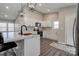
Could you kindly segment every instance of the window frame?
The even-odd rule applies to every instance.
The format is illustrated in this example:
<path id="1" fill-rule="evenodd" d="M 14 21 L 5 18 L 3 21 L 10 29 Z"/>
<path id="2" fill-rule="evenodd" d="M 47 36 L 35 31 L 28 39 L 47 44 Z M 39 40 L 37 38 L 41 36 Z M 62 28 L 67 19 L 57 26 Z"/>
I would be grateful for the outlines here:
<path id="1" fill-rule="evenodd" d="M 59 29 L 59 21 L 57 20 L 53 22 L 53 28 L 55 29 Z"/>
<path id="2" fill-rule="evenodd" d="M 15 32 L 15 27 L 15 23 L 12 22 L 0 22 L 1 23 L 6 23 L 6 27 L 2 27 L 7 29 L 5 30 L 7 31 L 1 31 L 2 33 L 6 33 L 6 36 L 4 37 L 9 38 L 9 33 L 11 32 Z M 14 26 L 13 27 L 9 27 L 9 24 L 12 23 Z M 14 28 L 14 30 L 13 31 L 9 31 L 9 28 Z M 1 27 L 0 26 L 0 28 L 1 28 Z"/>

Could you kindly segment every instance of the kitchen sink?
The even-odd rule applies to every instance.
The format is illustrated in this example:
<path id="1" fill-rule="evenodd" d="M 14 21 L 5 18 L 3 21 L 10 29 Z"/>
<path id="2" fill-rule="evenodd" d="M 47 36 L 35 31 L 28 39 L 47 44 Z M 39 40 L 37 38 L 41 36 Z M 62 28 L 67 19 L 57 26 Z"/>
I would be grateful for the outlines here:
<path id="1" fill-rule="evenodd" d="M 32 33 L 24 33 L 21 35 L 27 36 L 28 35 L 32 35 Z M 19 33 L 20 35 L 22 34 L 20 33 Z"/>

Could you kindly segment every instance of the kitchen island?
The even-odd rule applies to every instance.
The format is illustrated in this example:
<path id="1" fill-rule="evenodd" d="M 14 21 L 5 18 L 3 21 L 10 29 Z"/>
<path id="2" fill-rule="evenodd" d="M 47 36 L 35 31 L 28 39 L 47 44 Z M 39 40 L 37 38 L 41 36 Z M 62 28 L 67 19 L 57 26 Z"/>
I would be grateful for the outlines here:
<path id="1" fill-rule="evenodd" d="M 11 38 L 3 41 L 6 43 L 7 42 L 15 41 L 17 45 L 16 49 L 15 47 L 14 49 L 17 56 L 36 56 L 40 55 L 40 36 L 35 34 L 29 35 L 16 35 L 16 33 L 14 38 Z"/>

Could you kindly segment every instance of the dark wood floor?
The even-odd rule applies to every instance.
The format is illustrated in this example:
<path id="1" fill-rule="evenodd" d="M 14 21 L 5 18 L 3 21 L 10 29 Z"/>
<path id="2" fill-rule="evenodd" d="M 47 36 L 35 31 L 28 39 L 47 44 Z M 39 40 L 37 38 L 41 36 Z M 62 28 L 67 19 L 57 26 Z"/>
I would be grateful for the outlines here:
<path id="1" fill-rule="evenodd" d="M 40 40 L 40 44 L 41 48 L 40 49 L 41 53 L 40 56 L 72 56 L 74 55 L 67 52 L 61 50 L 51 46 L 49 45 L 53 42 L 57 42 L 55 40 L 51 40 L 46 38 L 41 38 Z M 0 56 L 6 56 L 4 54 L 0 54 Z"/>
<path id="2" fill-rule="evenodd" d="M 57 42 L 56 41 L 45 38 L 41 38 L 40 42 L 41 40 L 41 52 L 40 56 L 73 56 L 73 54 L 71 54 L 62 50 L 56 48 L 49 45 L 53 42 Z"/>
<path id="3" fill-rule="evenodd" d="M 49 51 L 47 50 L 51 48 L 52 47 L 48 44 L 51 44 L 53 41 L 49 39 L 43 38 L 40 39 L 40 45 L 41 43 L 40 47 L 41 45 L 40 52 L 41 50 L 41 55 L 42 55 L 47 51 Z"/>

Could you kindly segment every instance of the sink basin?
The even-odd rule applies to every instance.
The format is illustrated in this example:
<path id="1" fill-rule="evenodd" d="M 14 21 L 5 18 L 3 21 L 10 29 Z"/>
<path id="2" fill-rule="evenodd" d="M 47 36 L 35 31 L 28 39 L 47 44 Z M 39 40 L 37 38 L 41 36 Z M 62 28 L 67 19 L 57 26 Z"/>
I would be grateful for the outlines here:
<path id="1" fill-rule="evenodd" d="M 28 35 L 32 35 L 32 33 L 24 33 L 21 35 L 27 36 Z M 22 34 L 20 33 L 19 33 L 20 35 Z"/>
<path id="2" fill-rule="evenodd" d="M 23 33 L 23 35 L 32 35 L 32 33 Z"/>

